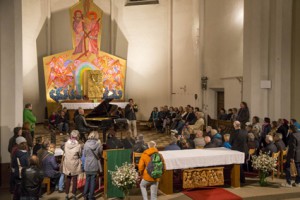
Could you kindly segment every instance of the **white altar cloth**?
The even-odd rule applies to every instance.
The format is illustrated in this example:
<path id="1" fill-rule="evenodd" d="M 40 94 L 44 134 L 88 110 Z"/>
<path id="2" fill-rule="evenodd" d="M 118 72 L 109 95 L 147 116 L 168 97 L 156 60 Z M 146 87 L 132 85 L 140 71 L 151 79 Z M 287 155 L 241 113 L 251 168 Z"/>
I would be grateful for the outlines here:
<path id="1" fill-rule="evenodd" d="M 66 107 L 68 109 L 73 110 L 77 110 L 80 106 L 83 109 L 93 109 L 98 106 L 101 102 L 96 102 L 98 103 L 61 103 L 62 107 Z M 125 106 L 129 103 L 127 102 L 110 102 L 110 104 L 117 105 L 118 107 L 125 108 Z"/>
<path id="2" fill-rule="evenodd" d="M 208 149 L 200 149 L 182 150 L 178 150 L 162 151 L 158 152 L 163 156 L 166 166 L 166 170 L 181 169 L 193 168 L 200 167 L 217 166 L 221 165 L 240 164 L 244 163 L 245 156 L 244 153 L 224 148 L 210 148 Z"/>

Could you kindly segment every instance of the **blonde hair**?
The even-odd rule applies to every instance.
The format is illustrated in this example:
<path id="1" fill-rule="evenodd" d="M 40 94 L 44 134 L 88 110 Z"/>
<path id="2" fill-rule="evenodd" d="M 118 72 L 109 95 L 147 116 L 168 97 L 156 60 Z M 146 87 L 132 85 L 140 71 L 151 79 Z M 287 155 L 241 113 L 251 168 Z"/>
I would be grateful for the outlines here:
<path id="1" fill-rule="evenodd" d="M 94 139 L 97 140 L 99 139 L 99 133 L 96 131 L 91 131 L 89 135 L 88 136 L 89 141 L 90 140 Z"/>
<path id="2" fill-rule="evenodd" d="M 226 134 L 222 137 L 224 137 L 224 139 L 226 142 L 230 140 L 230 134 Z"/>
<path id="3" fill-rule="evenodd" d="M 156 143 L 153 141 L 152 141 L 148 142 L 148 144 L 149 148 L 154 147 L 156 147 Z"/>
<path id="4" fill-rule="evenodd" d="M 212 137 L 213 136 L 217 134 L 219 132 L 215 129 L 212 129 L 211 132 Z"/>

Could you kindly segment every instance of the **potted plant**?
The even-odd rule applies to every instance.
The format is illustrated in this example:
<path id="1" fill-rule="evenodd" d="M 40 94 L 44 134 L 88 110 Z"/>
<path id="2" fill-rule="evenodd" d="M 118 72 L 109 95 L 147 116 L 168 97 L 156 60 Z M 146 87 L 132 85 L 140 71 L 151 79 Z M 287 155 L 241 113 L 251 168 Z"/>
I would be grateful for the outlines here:
<path id="1" fill-rule="evenodd" d="M 139 176 L 133 164 L 130 164 L 126 162 L 121 166 L 119 167 L 116 166 L 116 171 L 110 171 L 112 179 L 112 183 L 122 191 L 125 197 L 124 199 L 128 199 L 129 197 L 129 190 L 135 187 L 136 187 L 137 183 L 139 179 Z"/>
<path id="2" fill-rule="evenodd" d="M 269 172 L 276 171 L 277 162 L 277 158 L 273 158 L 271 157 L 267 154 L 260 152 L 261 153 L 257 156 L 253 156 L 252 159 L 252 164 L 253 168 L 259 171 L 259 183 L 261 186 L 265 186 L 267 185 L 267 181 L 266 179 L 269 173 Z"/>

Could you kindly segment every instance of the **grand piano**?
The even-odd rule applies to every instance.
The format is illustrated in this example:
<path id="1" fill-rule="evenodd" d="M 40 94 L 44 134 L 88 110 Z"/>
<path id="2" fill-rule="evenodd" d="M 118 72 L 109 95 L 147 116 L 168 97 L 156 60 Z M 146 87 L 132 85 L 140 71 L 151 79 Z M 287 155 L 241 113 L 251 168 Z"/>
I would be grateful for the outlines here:
<path id="1" fill-rule="evenodd" d="M 101 129 L 103 133 L 103 141 L 105 144 L 106 140 L 106 131 L 113 127 L 116 131 L 116 129 L 121 127 L 125 128 L 127 124 L 127 120 L 118 116 L 116 116 L 116 113 L 118 106 L 110 103 L 113 99 L 112 98 L 108 98 L 104 100 L 87 115 L 85 117 L 86 121 L 90 124 L 96 126 L 98 126 L 98 129 Z"/>

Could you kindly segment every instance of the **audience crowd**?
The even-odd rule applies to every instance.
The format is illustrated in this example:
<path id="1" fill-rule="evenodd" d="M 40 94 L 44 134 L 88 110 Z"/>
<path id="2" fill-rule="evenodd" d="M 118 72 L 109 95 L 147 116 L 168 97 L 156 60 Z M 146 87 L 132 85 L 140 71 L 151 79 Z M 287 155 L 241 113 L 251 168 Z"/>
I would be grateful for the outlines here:
<path id="1" fill-rule="evenodd" d="M 117 149 L 121 148 L 130 149 L 134 152 L 140 153 L 147 152 L 157 152 L 156 143 L 145 142 L 143 134 L 137 134 L 136 130 L 135 113 L 138 109 L 131 98 L 131 102 L 127 107 L 127 117 L 129 114 L 133 130 L 127 130 L 124 140 L 117 137 L 114 129 L 108 130 L 106 144 L 101 143 L 98 132 L 93 130 L 94 127 L 85 122 L 84 110 L 80 108 L 74 116 L 75 130 L 70 131 L 69 113 L 66 108 L 58 112 L 53 112 L 49 117 L 49 130 L 57 130 L 63 134 L 67 133 L 60 147 L 63 154 L 59 163 L 55 156 L 56 145 L 41 137 L 34 137 L 34 120 L 28 121 L 25 116 L 23 127 L 14 127 L 13 136 L 9 139 L 8 150 L 11 155 L 11 167 L 10 190 L 13 195 L 13 199 L 37 199 L 42 195 L 41 186 L 44 178 L 49 177 L 52 189 L 66 194 L 66 199 L 76 199 L 78 176 L 84 171 L 86 175 L 86 182 L 83 193 L 85 199 L 95 199 L 94 194 L 97 176 L 102 173 L 101 158 L 103 148 L 110 149 Z M 295 162 L 298 172 L 297 180 L 293 185 L 300 186 L 300 124 L 294 119 L 279 119 L 273 122 L 266 116 L 261 123 L 259 117 L 255 116 L 250 120 L 250 114 L 246 102 L 241 102 L 240 109 L 233 108 L 228 110 L 220 109 L 218 120 L 229 121 L 233 124 L 232 130 L 222 124 L 218 127 L 206 126 L 205 114 L 199 108 L 188 105 L 184 108 L 163 106 L 158 110 L 155 106 L 150 115 L 149 121 L 158 133 L 171 133 L 169 143 L 163 150 L 177 150 L 211 148 L 223 147 L 228 149 L 235 150 L 245 153 L 245 164 L 241 165 L 241 183 L 245 183 L 244 168 L 246 163 L 250 161 L 249 149 L 255 149 L 256 155 L 261 151 L 271 156 L 275 153 L 289 149 L 285 168 L 287 182 L 283 187 L 292 187 L 291 178 L 289 174 L 290 162 Z M 140 184 L 144 198 L 146 194 L 145 188 L 152 179 L 146 178 Z M 34 119 L 31 104 L 26 104 L 24 111 L 29 116 Z M 157 194 L 157 183 L 151 185 Z M 88 134 L 88 139 L 85 138 L 84 134 Z M 141 175 L 145 172 L 140 171 Z"/>

